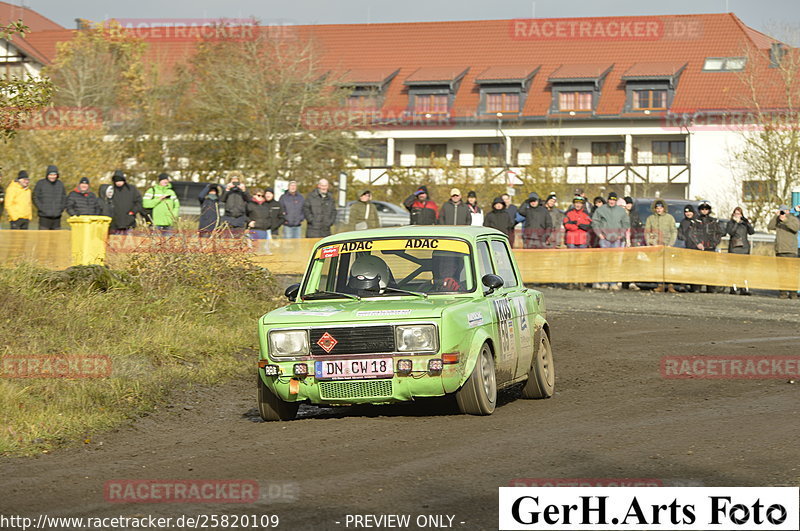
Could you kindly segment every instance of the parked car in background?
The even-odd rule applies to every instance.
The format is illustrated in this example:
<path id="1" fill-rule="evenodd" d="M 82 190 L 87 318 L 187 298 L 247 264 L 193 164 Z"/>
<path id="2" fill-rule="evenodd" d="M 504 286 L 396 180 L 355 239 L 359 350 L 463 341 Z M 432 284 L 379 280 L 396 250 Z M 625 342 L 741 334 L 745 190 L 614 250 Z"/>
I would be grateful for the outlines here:
<path id="1" fill-rule="evenodd" d="M 375 206 L 378 212 L 378 216 L 381 227 L 388 227 L 410 225 L 410 217 L 409 213 L 403 206 L 383 201 L 379 201 L 373 200 L 372 202 Z M 337 208 L 337 212 L 336 225 L 347 225 L 349 222 L 349 215 L 350 207 L 358 201 L 349 201 L 346 206 Z"/>
<path id="2" fill-rule="evenodd" d="M 172 186 L 176 193 L 180 202 L 180 217 L 200 217 L 200 203 L 198 199 L 199 195 L 208 183 L 203 182 L 181 181 L 172 181 Z"/>

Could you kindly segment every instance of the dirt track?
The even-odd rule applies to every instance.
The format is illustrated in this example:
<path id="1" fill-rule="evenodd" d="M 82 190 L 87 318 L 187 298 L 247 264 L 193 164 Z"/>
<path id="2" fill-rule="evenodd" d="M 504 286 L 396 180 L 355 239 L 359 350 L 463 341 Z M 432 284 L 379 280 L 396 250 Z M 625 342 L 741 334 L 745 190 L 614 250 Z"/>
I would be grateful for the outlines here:
<path id="1" fill-rule="evenodd" d="M 660 377 L 659 360 L 665 354 L 795 355 L 800 344 L 800 302 L 724 295 L 579 292 L 546 289 L 557 367 L 557 394 L 548 401 L 525 401 L 508 392 L 494 416 L 481 418 L 444 413 L 431 406 L 303 410 L 303 419 L 288 423 L 261 423 L 255 410 L 253 378 L 174 397 L 173 404 L 114 433 L 95 435 L 91 444 L 31 459 L 0 460 L 0 514 L 76 516 L 234 514 L 279 514 L 282 529 L 344 529 L 345 514 L 453 514 L 456 529 L 497 529 L 497 489 L 517 478 L 649 478 L 676 485 L 747 486 L 800 484 L 800 386 L 781 380 L 666 380 Z M 268 489 L 267 498 L 248 505 L 114 504 L 104 501 L 103 485 L 109 479 L 253 479 Z"/>

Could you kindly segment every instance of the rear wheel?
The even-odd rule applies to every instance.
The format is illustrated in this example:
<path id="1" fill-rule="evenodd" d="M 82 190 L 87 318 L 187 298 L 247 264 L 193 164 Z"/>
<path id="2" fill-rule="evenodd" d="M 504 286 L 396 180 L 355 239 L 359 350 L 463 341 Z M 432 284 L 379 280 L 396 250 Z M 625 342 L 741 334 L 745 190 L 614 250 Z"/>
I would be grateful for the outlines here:
<path id="1" fill-rule="evenodd" d="M 291 420 L 295 418 L 299 408 L 299 402 L 287 402 L 280 399 L 271 391 L 266 386 L 262 380 L 260 375 L 257 375 L 258 383 L 258 398 L 259 414 L 264 421 L 284 421 Z"/>
<path id="2" fill-rule="evenodd" d="M 548 335 L 542 330 L 540 342 L 533 358 L 526 383 L 523 386 L 521 394 L 523 398 L 536 399 L 548 398 L 552 396 L 554 391 L 554 367 L 552 351 Z"/>
<path id="3" fill-rule="evenodd" d="M 466 382 L 456 393 L 456 400 L 460 411 L 465 414 L 478 415 L 491 415 L 495 409 L 497 398 L 497 388 L 494 362 L 491 351 L 488 345 L 484 343 L 472 373 Z"/>

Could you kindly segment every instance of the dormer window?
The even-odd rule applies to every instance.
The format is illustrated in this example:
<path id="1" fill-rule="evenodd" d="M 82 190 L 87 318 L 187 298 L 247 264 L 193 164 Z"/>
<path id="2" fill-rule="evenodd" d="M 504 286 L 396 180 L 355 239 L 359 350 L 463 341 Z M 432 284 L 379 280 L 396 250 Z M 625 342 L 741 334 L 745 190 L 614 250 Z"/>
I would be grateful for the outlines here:
<path id="1" fill-rule="evenodd" d="M 477 76 L 475 82 L 480 86 L 480 94 L 479 113 L 486 114 L 519 114 L 522 110 L 529 86 L 532 79 L 538 71 L 538 67 L 534 68 L 527 66 L 495 66 L 487 69 Z"/>
<path id="2" fill-rule="evenodd" d="M 566 90 L 558 92 L 558 110 L 562 112 L 576 111 L 581 112 L 588 111 L 592 111 L 593 105 L 593 92 L 590 90 L 581 90 L 571 91 Z"/>
<path id="3" fill-rule="evenodd" d="M 602 86 L 607 75 L 614 65 L 604 64 L 573 64 L 560 66 L 548 79 L 550 83 L 553 96 L 550 109 L 550 113 L 568 113 L 572 115 L 576 113 L 591 113 L 595 111 L 599 98 Z"/>
<path id="4" fill-rule="evenodd" d="M 632 110 L 667 110 L 667 89 L 648 89 L 646 90 L 633 90 L 633 101 Z"/>
<path id="5" fill-rule="evenodd" d="M 626 90 L 626 102 L 623 112 L 631 112 L 648 114 L 652 111 L 665 111 L 670 108 L 680 76 L 686 66 L 686 62 L 653 62 L 649 63 L 636 63 L 624 73 L 621 79 L 625 82 Z"/>
<path id="6" fill-rule="evenodd" d="M 449 94 L 444 93 L 442 94 L 416 94 L 414 98 L 414 112 L 417 114 L 431 114 L 438 115 L 447 114 L 449 109 Z"/>
<path id="7" fill-rule="evenodd" d="M 469 68 L 453 67 L 427 67 L 417 69 L 403 82 L 408 87 L 409 97 L 409 110 L 416 115 L 432 115 L 441 116 L 449 114 L 453 102 L 461 80 L 467 72 Z"/>
<path id="8" fill-rule="evenodd" d="M 386 89 L 391 81 L 398 73 L 400 69 L 384 68 L 372 68 L 370 69 L 360 69 L 348 71 L 343 77 L 339 84 L 352 90 L 346 99 L 346 107 L 350 110 L 362 110 L 377 109 L 381 107 Z"/>
<path id="9" fill-rule="evenodd" d="M 489 93 L 485 95 L 486 101 L 486 112 L 491 113 L 517 113 L 521 110 L 520 103 L 520 94 L 517 92 L 500 92 L 498 93 Z"/>

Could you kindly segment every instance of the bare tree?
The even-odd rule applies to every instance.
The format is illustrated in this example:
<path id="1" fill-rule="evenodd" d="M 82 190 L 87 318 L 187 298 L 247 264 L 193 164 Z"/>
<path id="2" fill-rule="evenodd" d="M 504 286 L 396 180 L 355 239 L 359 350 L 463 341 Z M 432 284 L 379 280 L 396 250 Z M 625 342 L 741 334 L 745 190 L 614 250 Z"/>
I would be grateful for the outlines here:
<path id="1" fill-rule="evenodd" d="M 800 93 L 800 52 L 776 41 L 770 50 L 762 50 L 749 45 L 746 50 L 747 66 L 739 77 L 744 88 L 744 96 L 738 104 L 746 113 L 739 131 L 741 146 L 732 153 L 735 178 L 743 193 L 743 199 L 748 205 L 753 219 L 763 223 L 775 207 L 788 201 L 792 188 L 800 184 Z"/>
<path id="2" fill-rule="evenodd" d="M 277 38 L 269 33 L 256 31 L 251 38 L 204 41 L 179 79 L 184 97 L 179 106 L 174 120 L 179 141 L 170 143 L 170 163 L 175 164 L 180 160 L 188 161 L 190 171 L 202 177 L 221 177 L 230 171 L 238 171 L 257 184 L 266 184 L 279 177 L 309 182 L 320 177 L 331 177 L 351 166 L 358 144 L 353 128 L 346 122 L 316 122 L 308 118 L 342 107 L 344 95 L 332 73 L 319 69 L 314 45 L 311 41 Z"/>

